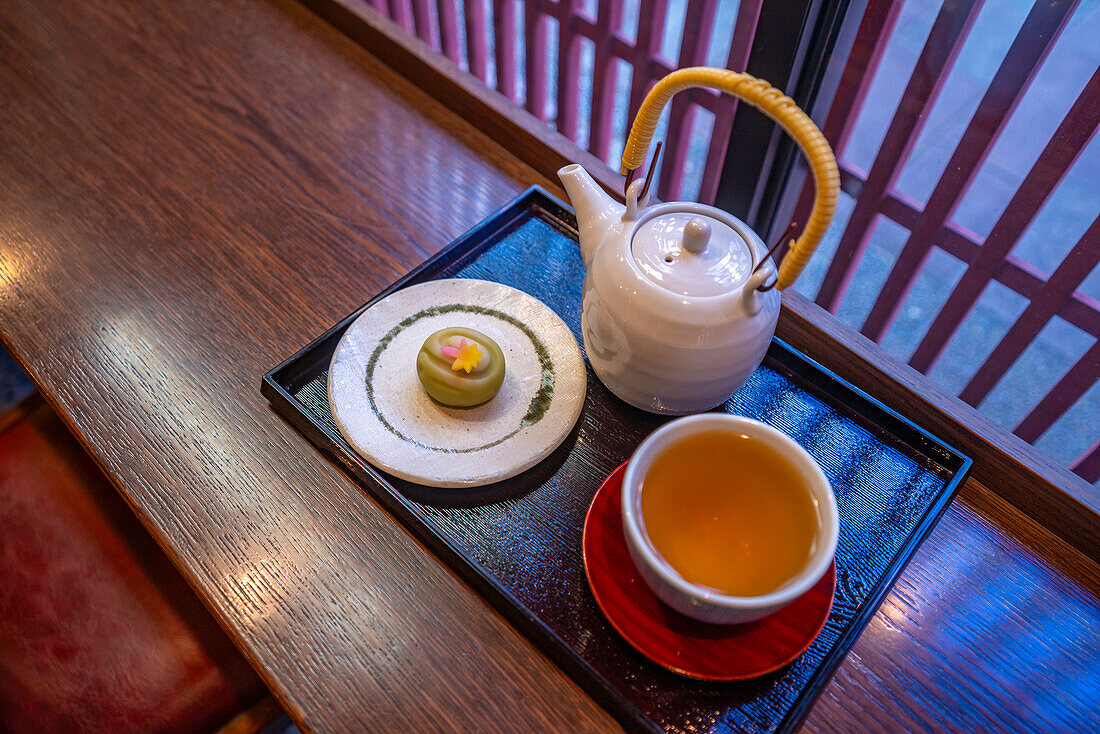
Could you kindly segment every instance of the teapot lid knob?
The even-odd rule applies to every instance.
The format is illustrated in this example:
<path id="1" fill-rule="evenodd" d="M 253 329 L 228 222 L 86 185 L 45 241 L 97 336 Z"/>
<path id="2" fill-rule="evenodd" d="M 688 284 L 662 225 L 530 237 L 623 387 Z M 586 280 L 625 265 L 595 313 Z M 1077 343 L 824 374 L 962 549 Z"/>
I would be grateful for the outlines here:
<path id="1" fill-rule="evenodd" d="M 687 296 L 698 297 L 716 296 L 738 291 L 753 270 L 754 249 L 739 231 L 743 224 L 718 210 L 696 204 L 672 203 L 648 208 L 628 234 L 630 253 L 642 274 L 661 288 Z"/>
<path id="2" fill-rule="evenodd" d="M 682 241 L 682 247 L 687 251 L 697 255 L 703 252 L 706 248 L 712 233 L 710 224 L 703 217 L 693 217 L 684 226 Z"/>

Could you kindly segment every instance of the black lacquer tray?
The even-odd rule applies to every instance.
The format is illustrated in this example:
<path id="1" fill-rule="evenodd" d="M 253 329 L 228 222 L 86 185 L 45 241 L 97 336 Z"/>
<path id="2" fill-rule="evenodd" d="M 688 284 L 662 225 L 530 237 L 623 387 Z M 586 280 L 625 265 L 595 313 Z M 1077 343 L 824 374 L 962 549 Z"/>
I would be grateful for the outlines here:
<path id="1" fill-rule="evenodd" d="M 587 584 L 581 553 L 582 528 L 588 504 L 605 477 L 653 430 L 668 420 L 630 407 L 613 396 L 589 369 L 587 398 L 577 428 L 545 462 L 511 480 L 474 490 L 442 490 L 412 484 L 379 472 L 359 458 L 342 439 L 328 410 L 326 381 L 329 360 L 343 332 L 370 301 L 264 377 L 262 391 L 282 415 L 335 460 L 595 697 L 628 729 L 682 732 L 767 732 L 790 729 L 799 722 L 922 539 L 945 508 L 970 466 L 970 460 L 780 341 L 774 341 L 764 363 L 722 409 L 761 419 L 791 434 L 814 455 L 835 487 L 841 520 L 835 603 L 825 629 L 805 653 L 778 672 L 746 682 L 708 683 L 680 677 L 650 662 L 621 639 L 601 614 Z M 583 276 L 573 211 L 540 189 L 532 188 L 376 297 L 381 298 L 404 286 L 436 278 L 467 277 L 498 281 L 526 291 L 557 311 L 580 341 L 579 317 Z"/>

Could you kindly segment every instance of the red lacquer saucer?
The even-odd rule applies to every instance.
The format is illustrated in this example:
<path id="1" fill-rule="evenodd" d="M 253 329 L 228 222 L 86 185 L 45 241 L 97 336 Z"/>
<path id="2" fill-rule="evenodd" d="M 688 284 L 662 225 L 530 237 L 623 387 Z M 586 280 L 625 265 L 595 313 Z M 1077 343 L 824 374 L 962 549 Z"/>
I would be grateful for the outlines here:
<path id="1" fill-rule="evenodd" d="M 713 625 L 696 621 L 679 614 L 663 604 L 646 584 L 634 565 L 625 542 L 621 513 L 621 488 L 626 462 L 605 480 L 592 501 L 586 518 L 583 537 L 583 557 L 588 581 L 598 604 L 611 624 L 627 642 L 652 661 L 676 673 L 698 679 L 717 681 L 743 680 L 763 675 L 783 667 L 805 651 L 821 631 L 831 611 L 835 584 L 835 563 L 831 565 L 821 580 L 804 595 L 769 617 L 742 625 Z"/>

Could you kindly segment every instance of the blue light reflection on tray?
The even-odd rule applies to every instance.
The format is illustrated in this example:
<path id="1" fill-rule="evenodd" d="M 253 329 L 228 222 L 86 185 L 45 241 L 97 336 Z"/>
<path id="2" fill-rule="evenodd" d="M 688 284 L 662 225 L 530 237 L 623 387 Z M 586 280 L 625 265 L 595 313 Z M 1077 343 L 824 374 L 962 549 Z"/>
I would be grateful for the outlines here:
<path id="1" fill-rule="evenodd" d="M 843 528 L 837 554 L 837 591 L 833 612 L 823 632 L 806 653 L 784 669 L 753 681 L 719 684 L 698 682 L 674 675 L 645 660 L 617 635 L 600 613 L 587 586 L 580 553 L 583 520 L 592 496 L 603 480 L 647 434 L 667 420 L 632 408 L 614 398 L 589 370 L 589 396 L 577 429 L 554 456 L 524 475 L 463 497 L 450 490 L 430 490 L 394 480 L 392 484 L 446 535 L 662 728 L 671 731 L 774 731 L 808 685 L 813 684 L 817 670 L 931 504 L 947 486 L 948 474 L 924 457 L 906 455 L 796 384 L 797 379 L 762 366 L 723 408 L 768 422 L 793 436 L 817 458 L 835 488 Z M 578 337 L 583 268 L 575 240 L 541 219 L 528 219 L 473 261 L 462 260 L 433 277 L 467 277 L 498 281 L 528 292 L 554 308 Z M 296 395 L 323 421 L 332 426 L 324 398 L 323 375 Z"/>

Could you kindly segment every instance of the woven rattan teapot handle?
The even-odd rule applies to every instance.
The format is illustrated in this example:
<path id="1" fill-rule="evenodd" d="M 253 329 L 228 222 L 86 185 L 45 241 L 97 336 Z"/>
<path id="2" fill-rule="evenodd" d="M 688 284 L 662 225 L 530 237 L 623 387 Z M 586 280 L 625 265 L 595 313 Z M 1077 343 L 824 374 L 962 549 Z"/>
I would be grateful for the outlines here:
<path id="1" fill-rule="evenodd" d="M 839 191 L 839 178 L 835 157 L 829 144 L 813 121 L 788 97 L 768 83 L 747 74 L 709 67 L 689 67 L 672 72 L 657 83 L 645 97 L 634 120 L 623 154 L 621 174 L 634 170 L 644 162 L 659 118 L 666 103 L 675 93 L 694 87 L 706 87 L 721 90 L 749 103 L 780 125 L 798 144 L 810 164 L 816 187 L 815 201 L 805 229 L 792 244 L 780 267 L 777 287 L 782 290 L 795 282 L 823 237 L 834 215 Z"/>

